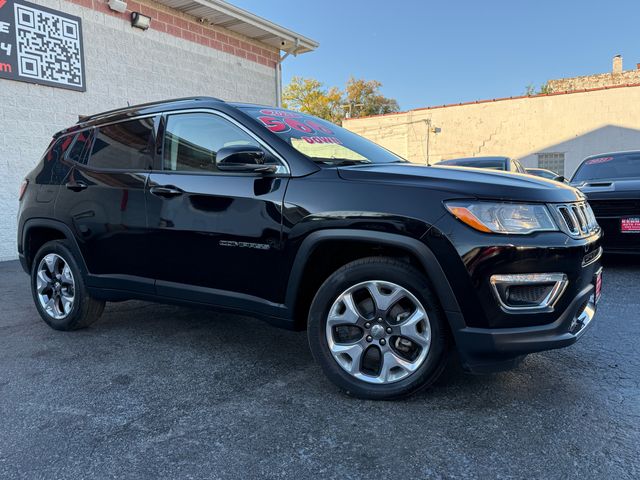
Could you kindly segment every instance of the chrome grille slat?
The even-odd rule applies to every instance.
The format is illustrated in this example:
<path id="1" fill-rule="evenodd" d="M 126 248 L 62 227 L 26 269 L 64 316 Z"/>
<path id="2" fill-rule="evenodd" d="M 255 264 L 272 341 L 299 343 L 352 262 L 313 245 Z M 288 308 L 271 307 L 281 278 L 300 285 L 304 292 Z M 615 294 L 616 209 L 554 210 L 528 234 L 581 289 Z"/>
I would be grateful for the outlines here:
<path id="1" fill-rule="evenodd" d="M 598 225 L 594 214 L 591 208 L 587 202 L 579 202 L 568 204 L 555 204 L 553 205 L 559 225 L 564 232 L 573 237 L 582 238 L 590 235 L 600 229 Z"/>

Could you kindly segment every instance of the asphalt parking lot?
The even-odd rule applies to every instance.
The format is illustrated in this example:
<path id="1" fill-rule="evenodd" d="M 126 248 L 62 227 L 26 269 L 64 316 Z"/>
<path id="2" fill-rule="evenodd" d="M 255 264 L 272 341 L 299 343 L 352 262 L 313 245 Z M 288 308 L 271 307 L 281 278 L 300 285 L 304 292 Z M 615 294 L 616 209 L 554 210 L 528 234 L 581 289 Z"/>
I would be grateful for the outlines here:
<path id="1" fill-rule="evenodd" d="M 327 381 L 308 353 L 305 334 L 279 330 L 255 319 L 194 309 L 135 302 L 108 304 L 103 318 L 90 329 L 71 333 L 54 332 L 40 320 L 32 304 L 28 279 L 15 261 L 0 264 L 0 478 L 382 478 L 636 478 L 640 475 L 640 260 L 609 262 L 598 320 L 579 343 L 567 349 L 532 355 L 515 371 L 480 377 L 463 374 L 454 362 L 434 388 L 401 402 L 366 402 L 345 397 Z"/>

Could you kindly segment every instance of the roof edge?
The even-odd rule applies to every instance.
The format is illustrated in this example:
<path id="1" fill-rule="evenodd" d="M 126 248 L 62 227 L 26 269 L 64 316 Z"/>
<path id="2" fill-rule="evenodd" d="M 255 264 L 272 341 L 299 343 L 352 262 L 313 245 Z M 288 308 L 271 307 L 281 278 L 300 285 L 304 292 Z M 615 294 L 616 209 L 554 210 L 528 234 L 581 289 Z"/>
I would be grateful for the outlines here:
<path id="1" fill-rule="evenodd" d="M 319 47 L 319 42 L 297 33 L 293 31 L 227 2 L 223 0 L 192 0 L 197 3 L 214 9 L 222 13 L 230 16 L 261 29 L 283 39 L 289 43 L 297 44 L 297 51 L 292 53 L 300 54 L 312 51 Z M 287 50 L 283 47 L 282 50 Z"/>
<path id="2" fill-rule="evenodd" d="M 348 119 L 342 120 L 350 122 L 380 117 L 387 117 L 406 114 L 413 112 L 453 107 L 497 102 L 510 100 L 547 97 L 591 92 L 595 91 L 610 90 L 621 88 L 636 87 L 640 87 L 640 83 L 633 83 L 629 84 L 625 84 L 574 90 L 541 94 L 503 97 L 465 102 L 446 104 L 412 109 L 399 112 L 395 112 Z"/>

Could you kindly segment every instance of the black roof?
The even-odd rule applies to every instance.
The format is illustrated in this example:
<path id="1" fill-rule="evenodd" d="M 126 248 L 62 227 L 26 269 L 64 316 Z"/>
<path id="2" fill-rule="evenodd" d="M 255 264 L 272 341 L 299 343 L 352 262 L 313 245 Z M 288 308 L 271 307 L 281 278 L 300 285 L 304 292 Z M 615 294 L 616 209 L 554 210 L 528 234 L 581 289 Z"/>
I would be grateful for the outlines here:
<path id="1" fill-rule="evenodd" d="M 223 100 L 214 97 L 200 96 L 195 97 L 188 97 L 159 101 L 124 107 L 81 117 L 76 124 L 57 133 L 55 136 L 57 136 L 87 127 L 93 126 L 110 121 L 116 121 L 139 115 L 148 114 L 169 110 L 175 110 L 183 108 L 193 108 L 196 106 L 204 107 L 225 104 Z"/>

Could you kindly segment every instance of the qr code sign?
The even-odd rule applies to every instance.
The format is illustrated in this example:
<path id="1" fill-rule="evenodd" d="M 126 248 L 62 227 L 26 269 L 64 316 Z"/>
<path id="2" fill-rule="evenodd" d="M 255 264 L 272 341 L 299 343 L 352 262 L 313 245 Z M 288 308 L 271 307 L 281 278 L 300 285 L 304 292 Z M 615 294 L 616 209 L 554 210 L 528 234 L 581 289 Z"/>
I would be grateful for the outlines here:
<path id="1" fill-rule="evenodd" d="M 18 74 L 23 77 L 65 85 L 72 87 L 83 87 L 84 82 L 83 73 L 80 27 L 77 21 L 58 15 L 15 3 L 16 47 Z"/>

